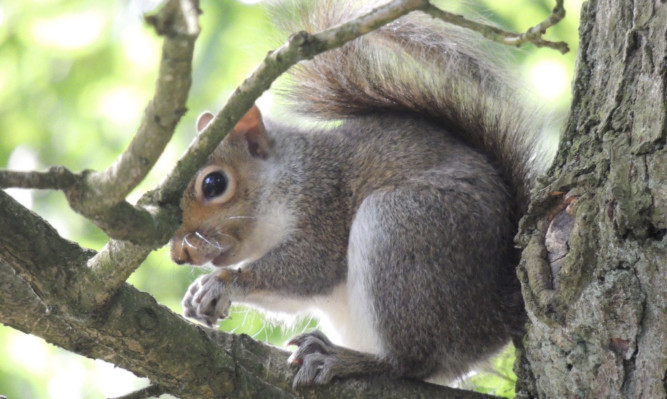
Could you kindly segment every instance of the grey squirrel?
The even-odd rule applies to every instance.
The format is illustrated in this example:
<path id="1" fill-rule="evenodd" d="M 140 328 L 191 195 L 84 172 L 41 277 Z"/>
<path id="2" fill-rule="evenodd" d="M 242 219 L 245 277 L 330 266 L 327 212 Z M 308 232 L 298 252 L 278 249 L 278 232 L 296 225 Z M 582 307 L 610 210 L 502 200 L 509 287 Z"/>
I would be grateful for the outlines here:
<path id="1" fill-rule="evenodd" d="M 291 111 L 316 124 L 292 123 L 292 113 L 267 118 L 254 106 L 225 138 L 187 188 L 182 201 L 183 224 L 171 241 L 173 261 L 198 265 L 211 262 L 217 269 L 192 283 L 183 300 L 185 315 L 211 325 L 228 316 L 230 302 L 245 303 L 271 311 L 290 313 L 315 311 L 336 330 L 334 340 L 317 331 L 296 336 L 291 342 L 299 347 L 289 359 L 297 369 L 294 386 L 328 383 L 333 378 L 370 374 L 427 379 L 452 380 L 493 354 L 521 332 L 524 310 L 515 269 L 520 255 L 513 244 L 519 218 L 527 208 L 529 187 L 547 160 L 541 153 L 541 118 L 524 107 L 493 56 L 482 50 L 470 33 L 415 12 L 340 48 L 293 67 L 287 91 L 282 94 Z M 301 4 L 300 18 L 288 17 L 302 29 L 316 31 L 351 19 L 361 12 L 343 0 Z M 197 124 L 200 132 L 214 116 L 203 114 Z"/>

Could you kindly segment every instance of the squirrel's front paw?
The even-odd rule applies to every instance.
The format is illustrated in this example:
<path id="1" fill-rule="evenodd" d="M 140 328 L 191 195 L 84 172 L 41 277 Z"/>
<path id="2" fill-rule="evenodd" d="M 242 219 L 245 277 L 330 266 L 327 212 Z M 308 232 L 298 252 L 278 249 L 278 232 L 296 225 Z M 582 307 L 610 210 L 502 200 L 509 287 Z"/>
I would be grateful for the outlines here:
<path id="1" fill-rule="evenodd" d="M 288 345 L 297 345 L 298 349 L 289 357 L 288 362 L 291 366 L 299 369 L 294 378 L 293 385 L 295 389 L 300 386 L 305 386 L 321 384 L 326 384 L 334 377 L 340 374 L 341 363 L 338 354 L 339 348 L 331 343 L 327 337 L 321 332 L 316 330 L 312 332 L 298 335 L 294 337 L 289 341 Z"/>
<path id="2" fill-rule="evenodd" d="M 216 324 L 219 319 L 223 319 L 227 317 L 231 303 L 228 288 L 222 280 L 218 277 L 218 272 L 215 271 L 207 275 L 201 276 L 190 285 L 183 299 L 182 304 L 185 316 L 193 318 L 202 322 L 210 327 Z"/>

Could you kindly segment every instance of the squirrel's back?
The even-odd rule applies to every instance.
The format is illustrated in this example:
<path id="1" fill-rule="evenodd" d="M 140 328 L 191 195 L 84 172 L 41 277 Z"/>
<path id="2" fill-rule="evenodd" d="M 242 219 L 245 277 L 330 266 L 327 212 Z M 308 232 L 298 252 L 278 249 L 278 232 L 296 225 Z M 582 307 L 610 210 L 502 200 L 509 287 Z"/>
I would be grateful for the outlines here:
<path id="1" fill-rule="evenodd" d="M 408 113 L 431 120 L 487 156 L 496 165 L 506 182 L 515 204 L 513 219 L 517 220 L 526 210 L 530 187 L 535 176 L 545 165 L 546 157 L 538 155 L 541 151 L 540 135 L 543 122 L 538 113 L 527 109 L 515 87 L 507 80 L 505 62 L 493 51 L 484 51 L 482 40 L 472 32 L 450 25 L 419 12 L 414 12 L 337 49 L 321 54 L 292 68 L 286 90 L 282 91 L 292 108 L 308 116 L 328 121 L 369 114 Z M 290 12 L 280 11 L 283 28 L 288 31 L 306 30 L 312 33 L 346 22 L 371 9 L 376 0 L 367 2 L 362 6 L 346 0 L 329 0 L 314 2 L 301 2 Z"/>

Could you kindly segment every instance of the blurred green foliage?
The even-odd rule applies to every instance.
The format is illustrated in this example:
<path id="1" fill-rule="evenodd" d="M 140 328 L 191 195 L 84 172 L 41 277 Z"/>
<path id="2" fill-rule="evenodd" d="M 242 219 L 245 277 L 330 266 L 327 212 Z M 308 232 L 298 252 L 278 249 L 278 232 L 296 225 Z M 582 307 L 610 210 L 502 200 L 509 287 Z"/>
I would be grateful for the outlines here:
<path id="1" fill-rule="evenodd" d="M 152 94 L 162 41 L 143 22 L 141 15 L 153 6 L 151 0 L 93 2 L 81 0 L 4 0 L 0 5 L 0 167 L 38 169 L 58 164 L 75 171 L 106 168 L 127 145 Z M 279 40 L 267 33 L 270 22 L 260 6 L 233 1 L 202 0 L 201 33 L 195 54 L 193 84 L 186 114 L 167 150 L 145 182 L 133 194 L 131 200 L 160 180 L 192 139 L 195 116 L 204 109 L 217 110 L 233 90 Z M 0 394 L 11 398 L 92 398 L 121 395 L 148 383 L 105 363 L 84 358 L 46 344 L 40 339 L 0 326 Z M 518 74 L 528 77 L 526 84 L 542 94 L 556 118 L 562 118 L 569 102 L 569 81 L 572 76 L 575 51 L 563 56 L 553 51 L 526 46 L 514 56 Z M 172 264 L 164 247 L 150 256 L 128 281 L 175 311 L 180 313 L 180 300 L 188 285 L 200 272 L 191 268 Z M 106 240 L 104 233 L 69 209 L 63 195 L 57 192 L 9 191 L 24 203 L 52 223 L 63 236 L 89 248 L 100 249 Z M 500 7 L 496 2 L 478 0 L 459 5 L 444 4 L 446 9 L 489 19 L 506 28 L 524 30 L 542 20 L 554 5 L 550 0 L 505 0 Z M 285 331 L 275 323 L 267 323 L 256 311 L 235 307 L 231 318 L 222 323 L 221 328 L 280 345 L 286 340 Z M 464 387 L 503 396 L 513 397 L 512 353 L 510 348 L 493 361 L 493 372 L 480 373 L 460 383 Z M 567 41 L 576 51 L 579 0 L 566 1 L 568 18 L 548 33 L 550 39 Z M 545 91 L 539 84 L 555 80 L 543 71 L 562 76 L 561 84 Z M 315 324 L 311 320 L 294 325 L 294 329 L 301 330 Z"/>

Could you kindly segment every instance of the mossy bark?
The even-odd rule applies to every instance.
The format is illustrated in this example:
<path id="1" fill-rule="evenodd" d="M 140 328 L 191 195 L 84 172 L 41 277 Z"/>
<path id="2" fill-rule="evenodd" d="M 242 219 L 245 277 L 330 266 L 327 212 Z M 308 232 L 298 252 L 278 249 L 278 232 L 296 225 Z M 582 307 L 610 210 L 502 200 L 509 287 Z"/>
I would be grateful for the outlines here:
<path id="1" fill-rule="evenodd" d="M 554 165 L 534 192 L 531 208 L 522 223 L 519 241 L 525 248 L 519 272 L 530 321 L 523 343 L 525 359 L 517 368 L 521 377 L 518 386 L 519 397 L 665 398 L 667 362 L 667 253 L 665 233 L 667 228 L 667 66 L 667 2 L 650 0 L 632 1 L 594 0 L 583 4 L 580 31 L 581 38 L 571 112 Z"/>

